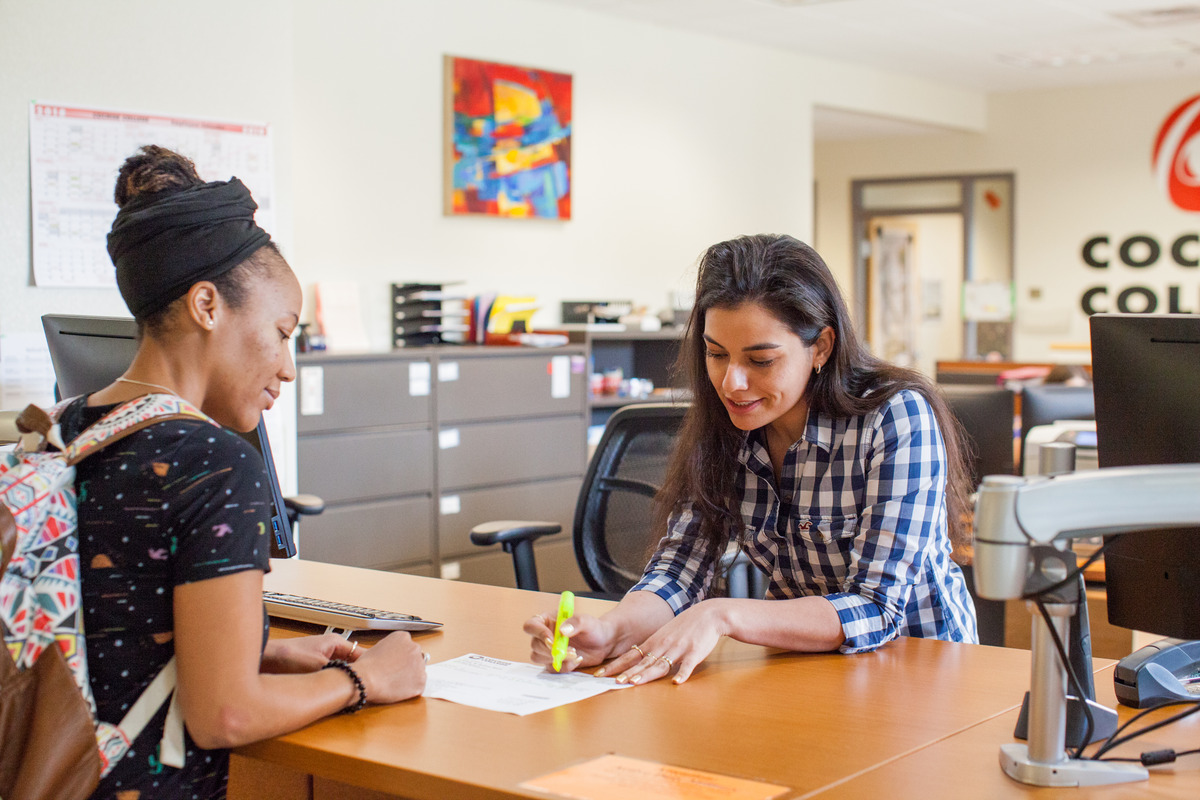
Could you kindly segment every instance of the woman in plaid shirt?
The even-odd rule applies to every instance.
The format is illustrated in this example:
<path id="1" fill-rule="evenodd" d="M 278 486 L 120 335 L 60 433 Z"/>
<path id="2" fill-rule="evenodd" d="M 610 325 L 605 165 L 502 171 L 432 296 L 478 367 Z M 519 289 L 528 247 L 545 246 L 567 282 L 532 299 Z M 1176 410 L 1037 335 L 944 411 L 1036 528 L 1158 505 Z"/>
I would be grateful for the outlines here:
<path id="1" fill-rule="evenodd" d="M 975 614 L 961 571 L 951 560 L 952 540 L 962 537 L 970 490 L 958 425 L 931 383 L 920 374 L 871 357 L 857 340 L 845 303 L 826 264 L 812 248 L 788 236 L 759 235 L 713 245 L 700 260 L 695 303 L 679 360 L 696 398 L 685 421 L 664 488 L 658 524 L 666 533 L 640 580 L 614 610 L 600 618 L 580 615 L 567 622 L 572 648 L 563 671 L 613 661 L 595 672 L 635 684 L 671 675 L 682 684 L 724 635 L 746 642 L 797 651 L 864 652 L 902 635 L 976 643 Z M 770 579 L 766 600 L 708 597 L 720 559 L 734 541 Z M 537 616 L 526 623 L 536 663 L 548 663 L 552 617 Z"/>

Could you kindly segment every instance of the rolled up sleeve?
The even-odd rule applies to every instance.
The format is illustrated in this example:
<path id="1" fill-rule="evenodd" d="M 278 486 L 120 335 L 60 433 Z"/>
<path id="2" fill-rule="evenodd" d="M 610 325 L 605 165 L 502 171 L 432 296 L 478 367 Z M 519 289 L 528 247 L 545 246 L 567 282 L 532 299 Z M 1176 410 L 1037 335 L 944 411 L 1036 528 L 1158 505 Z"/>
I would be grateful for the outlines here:
<path id="1" fill-rule="evenodd" d="M 690 503 L 685 503 L 669 519 L 669 533 L 661 540 L 642 577 L 629 591 L 651 591 L 668 603 L 675 615 L 704 598 L 712 581 L 714 560 L 707 552 L 700 538 L 700 520 Z"/>

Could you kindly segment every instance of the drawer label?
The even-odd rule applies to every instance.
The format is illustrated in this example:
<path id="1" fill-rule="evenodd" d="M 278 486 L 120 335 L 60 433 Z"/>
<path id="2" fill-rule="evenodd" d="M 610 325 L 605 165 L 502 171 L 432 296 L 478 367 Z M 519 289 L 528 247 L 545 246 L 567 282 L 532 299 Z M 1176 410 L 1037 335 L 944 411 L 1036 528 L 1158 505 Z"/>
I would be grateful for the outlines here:
<path id="1" fill-rule="evenodd" d="M 460 433 L 458 428 L 451 428 L 445 429 L 439 431 L 439 448 L 443 450 L 454 448 L 459 446 L 460 442 Z"/>
<path id="2" fill-rule="evenodd" d="M 453 515 L 461 512 L 461 501 L 459 495 L 443 495 L 440 499 L 440 511 L 441 515 Z"/>
<path id="3" fill-rule="evenodd" d="M 459 380 L 459 364 L 455 361 L 444 361 L 438 363 L 438 382 L 452 382 Z"/>
<path id="4" fill-rule="evenodd" d="M 411 397 L 428 396 L 431 392 L 431 366 L 429 362 L 414 362 L 409 365 L 409 392 Z"/>
<path id="5" fill-rule="evenodd" d="M 300 414 L 305 416 L 324 415 L 324 394 L 323 383 L 324 371 L 322 366 L 302 366 L 299 371 L 300 389 Z"/>
<path id="6" fill-rule="evenodd" d="M 570 397 L 571 391 L 571 361 L 570 356 L 553 356 L 551 360 L 551 397 L 555 399 L 561 399 Z"/>

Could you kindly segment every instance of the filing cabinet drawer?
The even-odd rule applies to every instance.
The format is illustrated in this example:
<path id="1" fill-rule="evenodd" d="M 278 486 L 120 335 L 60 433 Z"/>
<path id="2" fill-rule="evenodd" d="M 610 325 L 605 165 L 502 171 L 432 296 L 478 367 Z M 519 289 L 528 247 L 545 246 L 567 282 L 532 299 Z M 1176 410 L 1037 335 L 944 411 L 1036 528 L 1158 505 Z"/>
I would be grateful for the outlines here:
<path id="1" fill-rule="evenodd" d="M 387 568 L 428 559 L 432 557 L 432 502 L 430 496 L 356 504 L 348 506 L 327 508 L 321 515 L 302 518 L 299 527 L 299 552 L 302 559 L 360 567 Z"/>
<path id="2" fill-rule="evenodd" d="M 550 351 L 529 355 L 454 358 L 441 356 L 437 371 L 437 409 L 440 423 L 480 419 L 492 419 L 578 413 L 583 414 L 586 400 L 585 363 L 582 354 L 566 354 Z"/>
<path id="3" fill-rule="evenodd" d="M 432 445 L 431 431 L 415 430 L 311 436 L 298 437 L 298 484 L 301 492 L 315 494 L 330 503 L 432 491 L 432 466 L 429 455 Z"/>
<path id="4" fill-rule="evenodd" d="M 425 360 L 376 359 L 372 361 L 345 361 L 311 364 L 302 359 L 298 364 L 298 405 L 297 430 L 299 434 L 424 422 L 431 420 L 431 364 Z M 321 414 L 304 413 L 315 406 L 321 408 Z"/>
<path id="5" fill-rule="evenodd" d="M 486 551 L 470 542 L 469 532 L 475 525 L 496 520 L 539 520 L 559 523 L 568 537 L 572 536 L 573 519 L 577 497 L 582 482 L 581 478 L 564 479 L 483 489 L 473 489 L 455 493 L 443 492 L 439 504 L 439 553 L 441 558 L 481 554 Z"/>
<path id="6" fill-rule="evenodd" d="M 440 489 L 443 493 L 448 490 L 582 474 L 585 462 L 586 434 L 582 417 L 560 417 L 531 421 L 515 421 L 444 426 L 439 430 L 438 473 Z"/>

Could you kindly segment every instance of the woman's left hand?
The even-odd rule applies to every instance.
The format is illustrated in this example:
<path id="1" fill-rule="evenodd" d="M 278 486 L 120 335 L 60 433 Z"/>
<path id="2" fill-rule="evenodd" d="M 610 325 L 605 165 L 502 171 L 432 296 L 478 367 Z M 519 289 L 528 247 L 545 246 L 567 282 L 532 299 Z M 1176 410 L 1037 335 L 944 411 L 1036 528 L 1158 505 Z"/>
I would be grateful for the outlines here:
<path id="1" fill-rule="evenodd" d="M 260 669 L 265 673 L 304 673 L 318 671 L 333 658 L 352 662 L 362 653 L 357 643 L 333 633 L 320 635 L 270 640 L 264 651 Z"/>
<path id="2" fill-rule="evenodd" d="M 687 680 L 695 669 L 712 651 L 727 632 L 722 599 L 712 599 L 703 601 L 683 611 L 641 643 L 622 654 L 595 674 L 615 677 L 618 683 L 643 684 L 675 673 L 674 683 L 680 684 Z"/>

